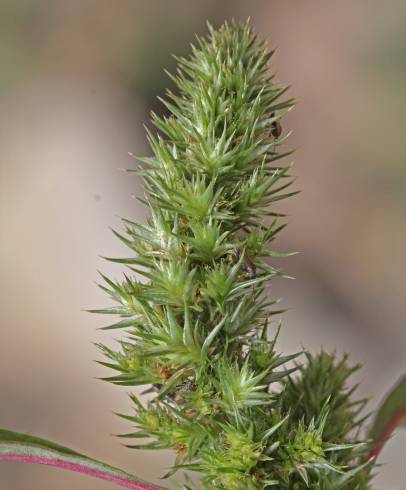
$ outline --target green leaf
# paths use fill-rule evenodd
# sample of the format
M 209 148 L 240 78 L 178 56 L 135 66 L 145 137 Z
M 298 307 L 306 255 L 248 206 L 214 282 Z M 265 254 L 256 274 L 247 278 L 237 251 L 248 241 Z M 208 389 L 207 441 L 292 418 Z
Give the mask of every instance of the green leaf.
M 377 412 L 369 434 L 370 438 L 376 443 L 370 453 L 370 457 L 377 457 L 388 439 L 395 429 L 399 426 L 406 426 L 406 375 L 403 375 L 395 386 L 391 390 L 388 394 Z
M 47 465 L 80 473 L 97 478 L 108 481 L 124 488 L 135 490 L 162 490 L 163 488 L 144 482 L 136 477 L 119 469 L 113 467 L 90 458 L 70 449 L 40 438 L 28 435 L 0 429 L 0 461 L 16 461 Z
M 210 347 L 217 335 L 223 326 L 228 316 L 224 316 L 220 322 L 216 325 L 207 337 L 204 342 L 201 350 L 202 356 L 202 357 L 207 355 Z

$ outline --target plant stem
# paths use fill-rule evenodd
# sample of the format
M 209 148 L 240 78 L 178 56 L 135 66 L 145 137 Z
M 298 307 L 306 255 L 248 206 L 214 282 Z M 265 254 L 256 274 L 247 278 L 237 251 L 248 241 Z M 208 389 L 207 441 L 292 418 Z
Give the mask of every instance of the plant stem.
M 23 444 L 19 442 L 4 442 L 0 444 L 0 461 L 15 461 L 46 465 L 84 474 L 110 482 L 122 487 L 133 490 L 164 490 L 164 488 L 156 486 L 138 479 L 134 476 L 111 466 L 83 456 L 74 454 L 67 454 L 54 450 L 31 444 Z

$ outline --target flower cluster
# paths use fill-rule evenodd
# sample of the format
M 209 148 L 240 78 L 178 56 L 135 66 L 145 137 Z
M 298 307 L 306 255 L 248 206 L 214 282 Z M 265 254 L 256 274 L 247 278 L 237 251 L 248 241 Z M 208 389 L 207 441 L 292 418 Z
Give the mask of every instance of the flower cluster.
M 103 287 L 117 304 L 99 312 L 118 315 L 119 320 L 107 329 L 126 329 L 126 334 L 117 351 L 99 345 L 107 359 L 100 363 L 116 371 L 115 375 L 106 379 L 119 385 L 132 386 L 144 385 L 150 401 L 144 402 L 132 395 L 135 413 L 126 417 L 137 429 L 126 436 L 140 443 L 129 445 L 136 448 L 172 448 L 176 453 L 171 475 L 180 469 L 200 472 L 202 488 L 223 490 L 298 489 L 333 489 L 360 490 L 369 488 L 370 468 L 365 458 L 365 444 L 359 441 L 357 433 L 362 421 L 358 417 L 364 401 L 352 401 L 346 383 L 352 371 L 345 358 L 340 360 L 323 352 L 315 356 L 307 354 L 302 364 L 298 355 L 282 356 L 275 347 L 278 330 L 272 319 L 280 313 L 276 300 L 269 300 L 264 292 L 267 282 L 283 274 L 273 263 L 273 257 L 283 255 L 270 250 L 269 245 L 284 226 L 274 204 L 295 194 L 291 189 L 290 165 L 281 163 L 291 152 L 283 150 L 286 135 L 279 121 L 293 105 L 293 100 L 285 98 L 286 88 L 277 84 L 266 68 L 272 54 L 253 34 L 249 26 L 232 23 L 215 30 L 210 27 L 208 38 L 198 39 L 189 58 L 180 58 L 177 73 L 171 77 L 177 89 L 163 101 L 168 111 L 167 116 L 152 115 L 157 134 L 147 133 L 153 155 L 140 161 L 145 194 L 143 201 L 151 215 L 145 225 L 124 219 L 125 232 L 117 235 L 131 250 L 130 258 L 112 260 L 126 265 L 129 271 L 119 283 L 104 277 Z M 188 482 L 184 488 L 194 488 Z

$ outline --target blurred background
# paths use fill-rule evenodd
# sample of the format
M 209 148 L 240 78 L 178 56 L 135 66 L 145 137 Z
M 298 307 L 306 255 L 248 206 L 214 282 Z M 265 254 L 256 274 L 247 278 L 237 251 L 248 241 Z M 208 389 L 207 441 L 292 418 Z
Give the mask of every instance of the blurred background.
M 353 381 L 360 381 L 359 396 L 372 396 L 368 409 L 374 409 L 390 385 L 406 370 L 404 310 L 406 294 L 406 30 L 406 2 L 399 0 L 277 2 L 272 0 L 229 1 L 99 0 L 0 0 L 0 205 L 2 236 L 0 243 L 1 334 L 0 339 L 0 426 L 46 437 L 156 481 L 170 460 L 170 454 L 129 451 L 111 434 L 127 432 L 129 426 L 111 413 L 130 411 L 126 390 L 95 380 L 107 372 L 91 361 L 98 356 L 93 341 L 107 341 L 109 334 L 97 331 L 107 320 L 82 311 L 107 305 L 109 301 L 95 285 L 98 269 L 119 278 L 122 269 L 102 260 L 100 256 L 123 256 L 127 253 L 108 228 L 120 228 L 120 216 L 143 221 L 145 212 L 132 197 L 142 192 L 137 178 L 118 170 L 135 166 L 127 152 L 147 154 L 143 123 L 148 122 L 150 109 L 163 110 L 156 99 L 170 83 L 163 69 L 174 69 L 172 54 L 187 54 L 195 33 L 205 34 L 207 19 L 216 26 L 228 19 L 250 19 L 258 34 L 278 49 L 271 66 L 282 83 L 292 84 L 290 94 L 299 100 L 296 109 L 283 121 L 284 128 L 294 130 L 289 144 L 297 149 L 295 171 L 302 194 L 284 204 L 289 224 L 277 242 L 279 250 L 302 252 L 279 264 L 297 280 L 274 282 L 270 294 L 283 297 L 287 312 L 279 348 L 289 353 L 305 347 L 350 352 L 352 360 L 365 366 Z M 0 490 L 109 490 L 110 484 L 54 469 L 3 462 L 0 468 Z M 383 465 L 373 487 L 378 490 L 405 490 L 404 463 L 406 432 L 395 435 L 379 458 Z

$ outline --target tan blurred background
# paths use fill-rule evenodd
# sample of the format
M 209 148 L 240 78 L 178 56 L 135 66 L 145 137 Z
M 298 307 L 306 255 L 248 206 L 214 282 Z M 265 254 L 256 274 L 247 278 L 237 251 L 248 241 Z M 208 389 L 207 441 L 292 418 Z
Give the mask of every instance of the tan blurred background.
M 286 204 L 290 225 L 278 241 L 279 249 L 303 252 L 281 264 L 297 280 L 274 283 L 272 294 L 284 296 L 284 305 L 291 308 L 285 316 L 280 348 L 289 353 L 304 346 L 350 352 L 354 362 L 362 361 L 360 395 L 371 395 L 370 409 L 376 407 L 385 391 L 406 369 L 404 311 L 406 292 L 406 30 L 406 1 L 268 1 L 98 0 L 0 0 L 0 205 L 2 236 L 0 247 L 1 334 L 0 339 L 1 399 L 0 426 L 41 435 L 154 480 L 169 462 L 168 454 L 130 451 L 109 435 L 129 430 L 111 411 L 129 411 L 125 390 L 95 380 L 107 373 L 91 361 L 99 355 L 91 342 L 109 339 L 107 334 L 96 330 L 107 319 L 82 312 L 87 308 L 105 306 L 109 301 L 94 284 L 98 269 L 119 277 L 120 268 L 104 262 L 99 255 L 120 256 L 126 253 L 107 227 L 120 227 L 119 216 L 142 220 L 145 212 L 130 195 L 142 192 L 136 178 L 117 169 L 134 165 L 126 152 L 147 153 L 142 123 L 148 121 L 149 109 L 161 110 L 156 98 L 169 83 L 162 68 L 174 68 L 171 53 L 186 54 L 194 33 L 204 33 L 206 18 L 216 25 L 232 17 L 245 20 L 249 15 L 259 34 L 279 49 L 272 64 L 282 82 L 289 83 L 299 104 L 283 125 L 294 131 L 290 144 L 297 149 L 295 171 L 302 194 Z M 0 490 L 109 490 L 111 484 L 43 467 L 3 463 L 0 467 Z M 406 432 L 396 435 L 380 457 L 383 466 L 373 488 L 385 490 L 406 490 L 404 466 Z

